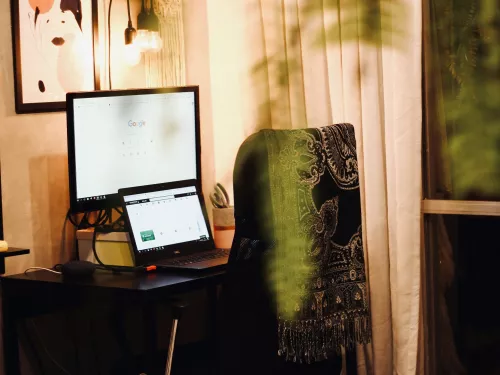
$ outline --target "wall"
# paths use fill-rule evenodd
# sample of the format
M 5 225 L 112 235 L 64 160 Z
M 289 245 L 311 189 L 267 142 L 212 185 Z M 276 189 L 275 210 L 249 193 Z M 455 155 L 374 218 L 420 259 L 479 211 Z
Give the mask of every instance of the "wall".
M 66 259 L 71 249 L 71 241 L 64 241 L 64 230 L 63 225 L 66 212 L 69 206 L 68 193 L 66 127 L 65 113 L 26 115 L 16 115 L 14 108 L 14 91 L 10 10 L 10 1 L 4 0 L 0 2 L 0 22 L 3 26 L 0 30 L 0 159 L 2 184 L 3 213 L 5 238 L 11 246 L 30 248 L 32 254 L 8 259 L 6 263 L 8 273 L 18 273 L 30 266 L 51 266 Z M 112 19 L 112 43 L 114 88 L 137 87 L 142 86 L 139 67 L 130 69 L 122 63 L 123 32 L 126 26 L 126 0 L 115 0 L 113 4 Z M 132 2 L 132 13 L 137 15 L 140 2 L 136 0 Z M 106 4 L 102 4 L 100 10 L 107 9 Z M 101 33 L 104 28 L 101 22 Z M 101 21 L 104 19 L 101 12 Z
M 263 44 L 261 38 L 259 4 L 258 0 L 237 1 L 233 0 L 183 0 L 187 8 L 193 8 L 192 12 L 186 12 L 184 23 L 186 28 L 196 30 L 198 37 L 186 38 L 186 49 L 193 51 L 198 48 L 197 55 L 201 60 L 192 61 L 195 55 L 187 55 L 188 77 L 202 77 L 203 91 L 211 103 L 211 114 L 210 119 L 213 127 L 214 179 L 226 186 L 232 198 L 232 176 L 236 154 L 240 145 L 246 137 L 254 132 L 258 122 L 258 102 L 259 98 L 255 81 L 251 75 L 252 68 L 263 54 Z
M 208 199 L 209 194 L 214 184 L 215 179 L 214 164 L 214 124 L 212 114 L 212 93 L 210 85 L 210 74 L 209 43 L 207 29 L 208 29 L 207 6 L 208 1 L 192 0 L 183 0 L 183 7 L 184 35 L 185 42 L 186 60 L 186 83 L 189 85 L 198 85 L 200 88 L 200 127 L 202 151 L 202 176 L 204 197 L 207 203 L 207 207 L 211 207 L 211 203 Z M 210 208 L 208 212 L 211 217 Z

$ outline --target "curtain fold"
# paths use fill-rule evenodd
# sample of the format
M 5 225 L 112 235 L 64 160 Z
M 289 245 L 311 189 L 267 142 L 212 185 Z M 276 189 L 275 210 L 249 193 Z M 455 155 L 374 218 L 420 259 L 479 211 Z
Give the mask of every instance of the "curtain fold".
M 375 374 L 415 374 L 421 372 L 418 365 L 420 316 L 421 164 L 422 103 L 421 93 L 422 0 L 372 0 L 248 0 L 240 10 L 231 14 L 231 24 L 245 25 L 238 41 L 247 45 L 247 53 L 236 62 L 250 73 L 239 77 L 244 83 L 238 99 L 250 104 L 243 125 L 245 137 L 261 128 L 292 128 L 324 126 L 332 123 L 347 122 L 355 124 L 361 180 L 364 238 L 369 280 L 373 334 L 372 345 L 358 350 L 360 373 Z M 226 44 L 237 43 L 234 34 L 227 36 Z M 218 7 L 235 0 L 214 0 Z M 212 83 L 218 77 L 213 70 Z M 228 126 L 237 126 L 228 119 Z M 221 26 L 231 31 L 231 25 Z

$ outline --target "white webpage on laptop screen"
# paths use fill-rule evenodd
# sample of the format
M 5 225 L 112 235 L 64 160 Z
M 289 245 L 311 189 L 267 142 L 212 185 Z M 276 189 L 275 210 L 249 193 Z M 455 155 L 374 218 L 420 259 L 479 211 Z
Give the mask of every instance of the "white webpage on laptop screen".
M 180 188 L 125 196 L 124 199 L 131 227 L 138 251 L 162 250 L 164 246 L 194 241 L 208 241 L 209 233 L 195 187 Z

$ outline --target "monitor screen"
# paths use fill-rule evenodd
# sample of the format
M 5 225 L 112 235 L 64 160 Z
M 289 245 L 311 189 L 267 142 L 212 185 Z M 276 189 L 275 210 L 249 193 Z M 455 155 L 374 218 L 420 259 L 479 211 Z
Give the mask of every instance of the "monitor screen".
M 143 193 L 124 196 L 125 209 L 127 210 L 130 226 L 136 246 L 138 252 L 158 252 L 164 250 L 169 246 L 195 242 L 205 242 L 209 240 L 209 231 L 195 186 L 189 186 L 166 190 Z
M 123 188 L 194 179 L 200 180 L 198 87 L 183 87 L 182 88 L 108 91 L 68 94 L 68 144 L 71 211 L 78 212 L 102 209 L 119 205 L 118 190 Z

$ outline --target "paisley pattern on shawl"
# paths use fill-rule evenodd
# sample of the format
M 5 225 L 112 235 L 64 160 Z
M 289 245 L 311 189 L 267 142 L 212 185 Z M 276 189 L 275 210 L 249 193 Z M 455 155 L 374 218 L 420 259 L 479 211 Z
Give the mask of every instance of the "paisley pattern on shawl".
M 287 130 L 283 131 L 264 130 L 268 154 L 270 191 L 274 217 L 274 236 L 276 245 L 273 256 L 280 258 L 291 250 L 278 244 L 286 242 L 287 236 L 298 235 L 306 240 L 307 246 L 303 250 L 302 259 L 311 265 L 306 279 L 303 284 L 294 286 L 304 290 L 303 297 L 295 306 L 294 319 L 278 318 L 278 330 L 279 354 L 290 360 L 309 363 L 322 360 L 346 347 L 352 348 L 356 343 L 364 344 L 370 341 L 371 329 L 362 238 L 359 184 L 359 178 L 354 129 L 351 124 L 339 124 L 318 129 Z M 283 275 L 290 271 L 283 269 Z

